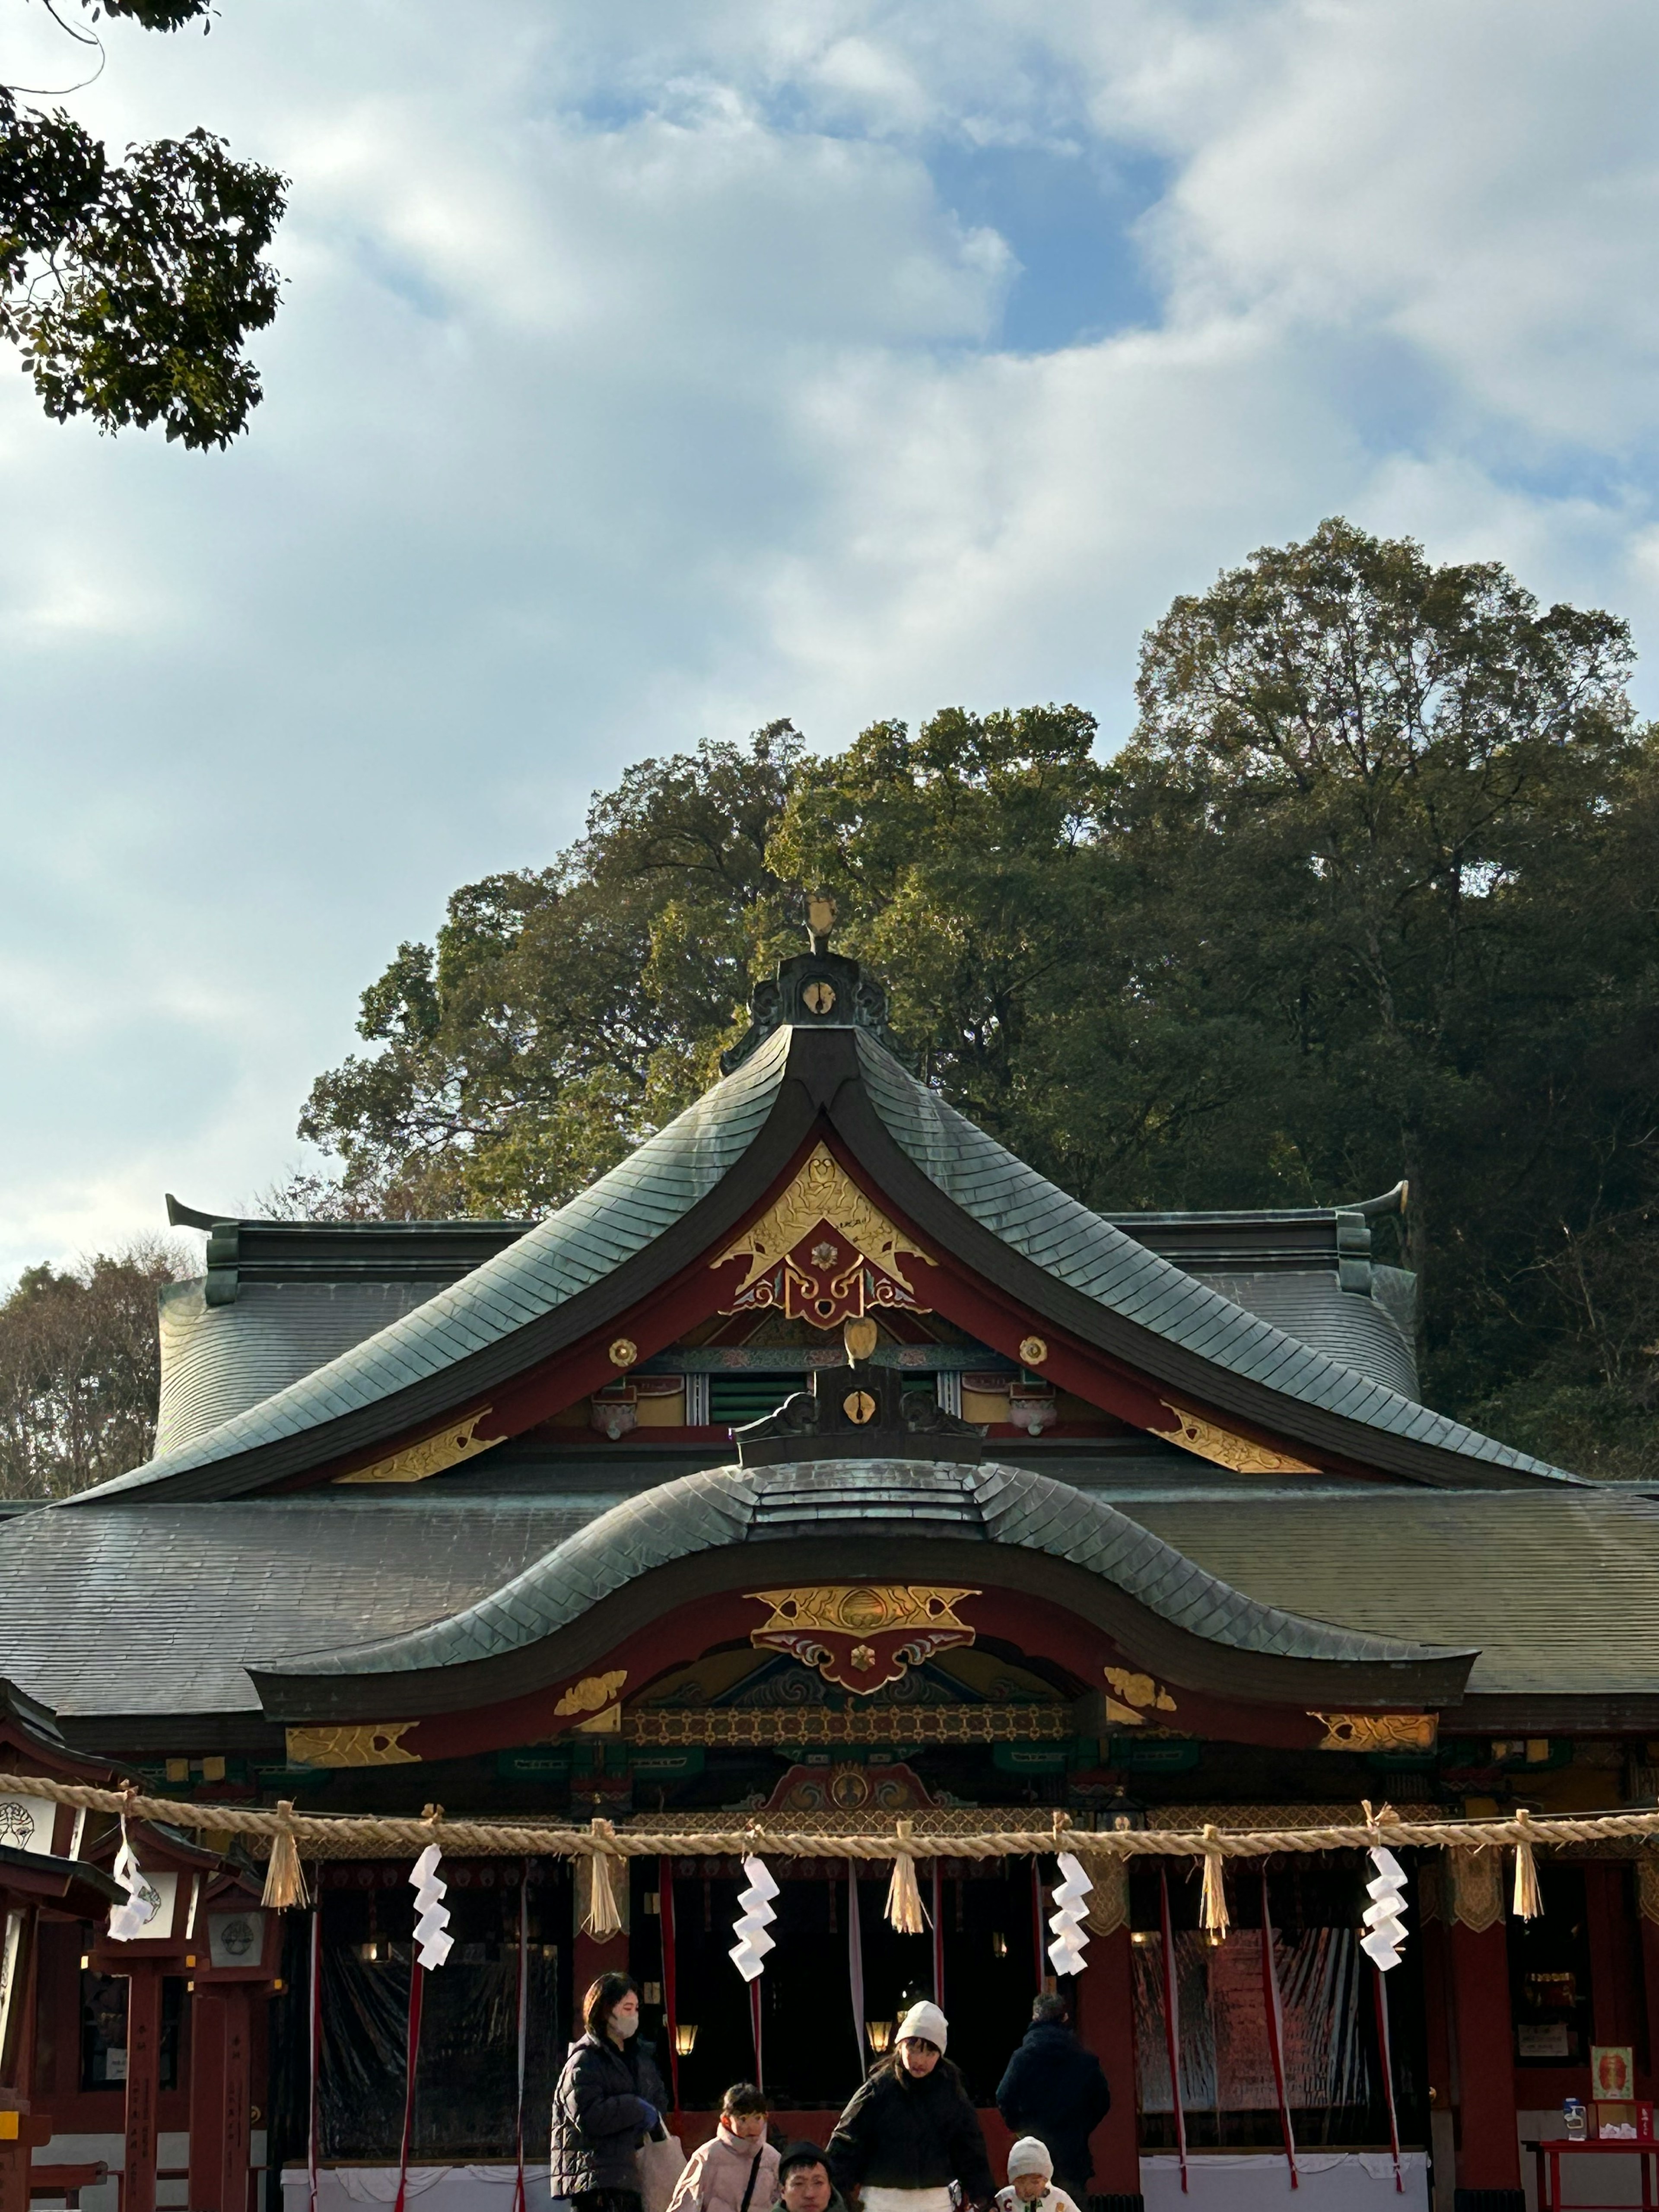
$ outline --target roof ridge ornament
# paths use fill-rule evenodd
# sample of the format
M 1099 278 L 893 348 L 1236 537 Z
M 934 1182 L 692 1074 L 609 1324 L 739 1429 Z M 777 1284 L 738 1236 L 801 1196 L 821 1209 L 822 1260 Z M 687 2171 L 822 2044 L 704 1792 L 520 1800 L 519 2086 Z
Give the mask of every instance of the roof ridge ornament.
M 908 1066 L 910 1056 L 888 1025 L 886 990 L 855 961 L 830 950 L 830 938 L 837 921 L 836 900 L 822 891 L 810 895 L 805 903 L 809 951 L 781 961 L 773 975 L 758 982 L 751 994 L 749 1027 L 743 1037 L 720 1057 L 722 1075 L 730 1075 L 747 1061 L 768 1037 L 784 1026 L 856 1028 L 869 1033 L 884 1049 Z
M 867 1364 L 877 1345 L 875 1325 L 866 1317 L 848 1321 L 843 1334 L 848 1364 L 812 1370 L 810 1389 L 794 1393 L 771 1413 L 732 1431 L 742 1468 L 833 1459 L 906 1459 L 973 1466 L 982 1455 L 984 1428 L 946 1412 L 933 1397 L 905 1389 L 906 1375 L 894 1368 Z

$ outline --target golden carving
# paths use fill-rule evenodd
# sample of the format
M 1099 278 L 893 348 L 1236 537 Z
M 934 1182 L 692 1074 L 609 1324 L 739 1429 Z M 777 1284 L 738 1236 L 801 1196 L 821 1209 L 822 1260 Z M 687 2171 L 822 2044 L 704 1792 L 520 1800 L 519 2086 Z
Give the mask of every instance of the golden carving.
M 453 1424 L 368 1466 L 334 1478 L 337 1485 L 413 1483 L 436 1474 L 490 1447 L 500 1438 L 477 1437 L 476 1429 L 492 1410 L 487 1405 L 461 1424 Z
M 876 1400 L 869 1392 L 854 1390 L 847 1394 L 842 1402 L 842 1410 L 849 1422 L 859 1425 L 866 1425 L 873 1419 L 878 1409 Z
M 1175 1712 L 1177 1709 L 1176 1701 L 1168 1690 L 1149 1675 L 1121 1668 L 1107 1667 L 1103 1671 L 1110 1693 L 1106 1699 L 1108 1721 L 1132 1726 L 1144 1726 L 1150 1711 Z
M 1497 1850 L 1448 1849 L 1444 1857 L 1449 1875 L 1450 1917 L 1477 1934 L 1496 1925 L 1504 1918 L 1504 1854 Z
M 1193 1454 L 1236 1472 L 1252 1474 L 1316 1474 L 1321 1470 L 1291 1455 L 1237 1435 L 1194 1413 L 1165 1400 L 1164 1403 L 1177 1421 L 1179 1444 Z
M 664 1746 L 818 1746 L 841 1744 L 908 1746 L 1065 1740 L 1075 1727 L 1069 1705 L 896 1706 L 859 1705 L 839 1712 L 824 1706 L 691 1709 L 633 1709 L 627 1714 L 623 1734 L 635 1742 Z
M 860 1585 L 812 1587 L 748 1595 L 772 1607 L 771 1618 L 750 1636 L 756 1647 L 786 1651 L 804 1666 L 816 1668 L 825 1680 L 866 1698 L 939 1651 L 974 1643 L 975 1632 L 957 1618 L 955 1606 L 977 1591 L 923 1587 Z M 853 1405 L 858 1400 L 873 1413 L 875 1401 L 866 1394 L 852 1393 L 846 1402 L 849 1418 L 859 1419 Z
M 1637 1860 L 1637 1881 L 1638 1911 L 1641 1920 L 1659 1925 L 1659 1856 L 1648 1850 Z
M 554 1711 L 559 1716 L 595 1713 L 613 1702 L 627 1680 L 627 1669 L 618 1669 L 599 1674 L 582 1678 L 565 1691 L 556 1701 Z
M 1327 1730 L 1317 1748 L 1331 1751 L 1394 1753 L 1433 1752 L 1437 1743 L 1437 1717 L 1429 1713 L 1329 1713 L 1311 1711 L 1309 1717 L 1320 1722 Z
M 608 1356 L 612 1364 L 619 1369 L 628 1369 L 635 1364 L 639 1357 L 637 1345 L 627 1336 L 620 1336 L 609 1346 Z
M 1024 1338 L 1019 1347 L 1019 1357 L 1023 1365 L 1028 1368 L 1040 1368 L 1048 1357 L 1048 1347 L 1045 1340 L 1035 1334 Z
M 899 1230 L 853 1182 L 821 1141 L 770 1208 L 709 1262 L 716 1269 L 740 1258 L 748 1261 L 748 1272 L 725 1312 L 773 1307 L 823 1327 L 864 1314 L 866 1268 L 874 1270 L 872 1303 L 922 1310 L 902 1261 L 919 1259 L 931 1267 L 937 1263 L 908 1232 Z M 804 1261 L 792 1256 L 819 1224 L 826 1224 L 850 1247 L 850 1255 L 821 1240 Z
M 761 1633 L 780 1629 L 813 1629 L 848 1632 L 861 1638 L 879 1632 L 933 1628 L 963 1629 L 954 1607 L 963 1600 L 981 1594 L 967 1588 L 867 1585 L 796 1588 L 746 1594 L 774 1608 Z
M 843 1341 L 849 1360 L 858 1362 L 867 1361 L 878 1345 L 879 1333 L 876 1322 L 867 1317 L 847 1321 L 843 1328 Z
M 810 1011 L 821 1016 L 830 1013 L 836 1003 L 836 994 L 833 986 L 826 981 L 817 980 L 807 985 L 803 994 L 804 1000 Z
M 403 1747 L 401 1739 L 416 1723 L 409 1721 L 386 1724 L 349 1724 L 329 1727 L 290 1727 L 286 1729 L 286 1752 L 289 1765 L 334 1768 L 360 1767 L 419 1762 L 419 1754 Z

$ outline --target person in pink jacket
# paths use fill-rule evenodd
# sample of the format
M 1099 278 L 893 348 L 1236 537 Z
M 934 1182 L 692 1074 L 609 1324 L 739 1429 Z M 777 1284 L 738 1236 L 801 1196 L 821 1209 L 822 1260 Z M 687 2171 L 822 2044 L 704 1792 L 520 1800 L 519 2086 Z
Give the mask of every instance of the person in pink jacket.
M 763 2093 L 753 2084 L 735 2084 L 725 2092 L 716 2135 L 691 2154 L 671 2199 L 667 2212 L 769 2212 L 778 2198 L 779 2153 L 767 2140 L 768 2106 Z

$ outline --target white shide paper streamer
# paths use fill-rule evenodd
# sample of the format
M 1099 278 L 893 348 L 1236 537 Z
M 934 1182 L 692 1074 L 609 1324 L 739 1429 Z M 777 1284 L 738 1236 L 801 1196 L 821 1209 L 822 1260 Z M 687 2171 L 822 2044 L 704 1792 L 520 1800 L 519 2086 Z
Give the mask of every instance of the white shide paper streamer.
M 768 1925 L 776 1917 L 770 1901 L 779 1894 L 779 1886 L 760 1857 L 749 1856 L 742 1863 L 748 1886 L 739 1894 L 740 1913 L 732 1930 L 738 1939 L 729 1954 L 746 1983 L 754 1981 L 763 1970 L 764 1954 L 775 1947 L 775 1940 L 768 1931 Z

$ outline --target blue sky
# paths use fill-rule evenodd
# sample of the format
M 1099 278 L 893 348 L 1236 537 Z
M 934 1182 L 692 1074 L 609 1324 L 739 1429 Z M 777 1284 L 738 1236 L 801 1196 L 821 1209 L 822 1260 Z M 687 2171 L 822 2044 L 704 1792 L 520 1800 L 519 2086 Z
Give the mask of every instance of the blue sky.
M 1333 513 L 1421 538 L 1435 558 L 1502 557 L 1539 593 L 1621 611 L 1648 647 L 1659 614 L 1659 14 L 1638 4 L 1419 0 L 953 0 L 951 6 L 798 0 L 225 0 L 209 38 L 110 30 L 108 69 L 75 110 L 118 142 L 209 124 L 293 178 L 282 318 L 256 348 L 269 394 L 247 438 L 222 457 L 46 423 L 12 369 L 0 376 L 0 1278 L 158 1227 L 164 1188 L 202 1206 L 240 1206 L 301 1159 L 293 1125 L 312 1076 L 350 1049 L 356 995 L 403 938 L 429 935 L 454 884 L 550 855 L 625 761 L 787 715 L 828 747 L 876 716 L 1063 697 L 1091 707 L 1112 741 L 1127 728 L 1137 639 L 1176 592 Z M 0 76 L 64 82 L 65 54 L 39 0 L 10 0 L 0 18 Z

